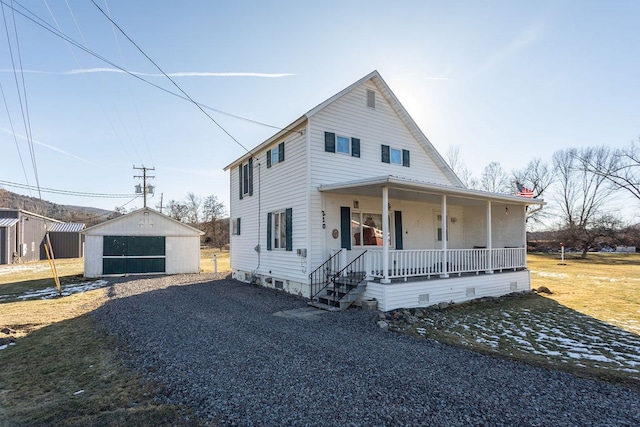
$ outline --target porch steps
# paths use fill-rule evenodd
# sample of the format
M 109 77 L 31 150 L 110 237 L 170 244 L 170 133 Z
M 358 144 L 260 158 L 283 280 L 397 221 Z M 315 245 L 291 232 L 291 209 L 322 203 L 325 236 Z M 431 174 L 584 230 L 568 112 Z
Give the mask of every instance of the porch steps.
M 345 276 L 341 276 L 333 278 L 331 283 L 326 287 L 322 293 L 316 296 L 308 304 L 314 307 L 330 311 L 343 311 L 350 307 L 366 289 L 365 272 L 351 272 Z

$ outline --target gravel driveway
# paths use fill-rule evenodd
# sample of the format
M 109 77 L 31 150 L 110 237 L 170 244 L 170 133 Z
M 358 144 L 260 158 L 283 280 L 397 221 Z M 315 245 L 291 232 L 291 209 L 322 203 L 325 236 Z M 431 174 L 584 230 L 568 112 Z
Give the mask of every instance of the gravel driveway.
M 191 405 L 197 414 L 217 425 L 267 426 L 286 425 L 394 426 L 403 425 L 453 426 L 457 425 L 536 426 L 585 425 L 640 425 L 640 395 L 609 384 L 490 357 L 426 340 L 421 340 L 379 329 L 371 319 L 372 312 L 354 308 L 342 313 L 326 313 L 303 319 L 273 314 L 306 306 L 305 299 L 230 280 L 218 280 L 212 275 L 187 275 L 134 280 L 113 284 L 109 290 L 110 301 L 94 314 L 124 343 L 133 366 L 150 378 L 165 385 L 162 398 L 169 402 Z

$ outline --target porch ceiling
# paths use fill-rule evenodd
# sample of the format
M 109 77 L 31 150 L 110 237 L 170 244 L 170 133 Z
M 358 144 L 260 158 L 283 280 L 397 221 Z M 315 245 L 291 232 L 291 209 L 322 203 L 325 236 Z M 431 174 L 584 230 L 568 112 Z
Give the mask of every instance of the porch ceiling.
M 383 185 L 389 188 L 389 198 L 413 201 L 440 203 L 442 195 L 447 195 L 447 203 L 452 204 L 470 206 L 482 206 L 489 200 L 503 203 L 523 205 L 545 205 L 544 199 L 531 199 L 510 195 L 486 192 L 482 191 L 425 182 L 392 176 L 378 177 L 346 182 L 322 185 L 319 187 L 319 191 L 328 193 L 345 194 L 357 196 L 381 197 Z

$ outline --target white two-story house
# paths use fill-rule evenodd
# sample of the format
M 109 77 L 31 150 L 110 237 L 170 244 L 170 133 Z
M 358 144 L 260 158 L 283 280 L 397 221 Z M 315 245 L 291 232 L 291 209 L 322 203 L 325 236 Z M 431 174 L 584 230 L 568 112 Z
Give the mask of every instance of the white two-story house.
M 467 189 L 419 128 L 378 73 L 374 71 L 317 106 L 225 168 L 230 171 L 231 267 L 235 279 L 257 283 L 307 297 L 324 306 L 343 308 L 356 299 L 376 299 L 380 310 L 427 306 L 443 302 L 459 302 L 485 296 L 496 296 L 530 289 L 530 276 L 526 266 L 526 243 L 525 220 L 529 206 L 545 204 L 541 200 Z

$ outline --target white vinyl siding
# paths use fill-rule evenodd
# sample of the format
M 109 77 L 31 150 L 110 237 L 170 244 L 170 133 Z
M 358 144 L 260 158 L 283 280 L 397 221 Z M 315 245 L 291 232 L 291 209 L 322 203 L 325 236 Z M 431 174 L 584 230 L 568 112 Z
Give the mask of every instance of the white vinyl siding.
M 372 82 L 367 83 L 351 91 L 310 118 L 311 143 L 311 187 L 315 188 L 320 185 L 386 175 L 397 175 L 426 182 L 447 185 L 451 183 L 441 170 L 437 167 L 420 143 L 416 140 L 383 97 L 377 97 L 375 110 L 366 107 L 364 101 L 367 89 L 376 90 Z M 349 156 L 337 156 L 332 153 L 325 152 L 325 132 L 329 132 L 342 136 L 356 135 L 360 140 L 360 157 L 357 161 Z M 384 144 L 388 145 L 392 141 L 392 147 L 411 152 L 411 166 L 399 171 L 397 165 L 380 163 L 380 147 Z
M 416 281 L 400 282 L 387 285 L 369 281 L 362 299 L 370 299 L 375 298 L 378 302 L 378 310 L 388 311 L 400 308 L 410 308 L 425 307 L 444 302 L 453 302 L 458 303 L 484 297 L 495 297 L 515 292 L 529 291 L 531 286 L 529 270 L 489 275 L 470 276 L 461 278 L 451 277 L 445 280 Z M 473 288 L 473 292 L 467 291 Z
M 283 141 L 276 143 L 260 152 L 255 153 L 253 164 L 254 168 L 253 174 L 254 180 L 253 197 L 246 197 L 241 200 L 231 197 L 230 217 L 235 218 L 242 218 L 241 235 L 231 235 L 231 253 L 230 260 L 232 271 L 255 272 L 261 275 L 291 281 L 306 283 L 308 279 L 308 273 L 292 266 L 301 264 L 300 256 L 296 252 L 296 248 L 309 248 L 306 244 L 308 220 L 306 174 L 307 174 L 306 137 L 305 132 L 294 132 Z M 288 208 L 292 209 L 292 251 L 280 250 L 267 250 L 267 213 L 284 211 Z M 273 149 L 283 142 L 286 149 L 286 161 L 279 162 L 277 167 L 267 168 L 267 155 L 272 155 Z M 237 168 L 231 168 L 231 189 L 236 188 L 238 177 Z

